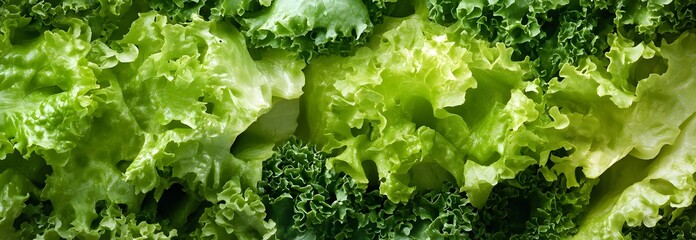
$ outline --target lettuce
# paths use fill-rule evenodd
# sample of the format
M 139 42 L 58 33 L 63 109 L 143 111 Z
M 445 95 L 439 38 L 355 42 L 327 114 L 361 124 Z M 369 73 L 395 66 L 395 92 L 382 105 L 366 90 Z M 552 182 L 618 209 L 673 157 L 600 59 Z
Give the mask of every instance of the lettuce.
M 556 86 L 564 86 L 563 94 L 550 93 L 550 97 L 563 100 L 564 109 L 568 110 L 570 122 L 566 142 L 575 151 L 567 157 L 554 159 L 558 164 L 553 168 L 571 177 L 577 167 L 581 167 L 586 176 L 608 182 L 599 193 L 602 197 L 590 206 L 587 213 L 587 221 L 581 231 L 580 239 L 590 236 L 605 238 L 619 238 L 624 223 L 633 226 L 643 224 L 648 227 L 654 226 L 664 215 L 673 211 L 677 213 L 691 204 L 694 197 L 692 162 L 696 153 L 693 148 L 694 125 L 693 117 L 696 111 L 693 106 L 694 78 L 693 69 L 681 67 L 694 60 L 694 52 L 682 51 L 696 44 L 696 35 L 688 31 L 673 43 L 664 43 L 656 51 L 639 44 L 631 48 L 619 47 L 620 51 L 631 52 L 635 59 L 631 61 L 624 58 L 619 59 L 638 74 L 620 79 L 637 81 L 635 93 L 623 92 L 635 99 L 622 107 L 615 104 L 614 98 L 600 97 L 606 87 L 599 84 L 589 85 L 586 78 L 578 78 L 578 69 L 568 71 L 568 77 Z M 576 81 L 585 81 L 583 87 L 571 87 Z M 611 71 L 614 61 L 607 68 L 612 76 L 620 73 Z M 582 108 L 578 108 L 577 100 L 583 101 Z M 659 67 L 647 68 L 654 64 L 664 64 Z M 598 77 L 591 77 L 598 81 L 608 80 Z M 593 94 L 582 94 L 583 89 Z M 592 124 L 600 121 L 603 125 Z M 565 94 L 573 94 L 572 98 Z
M 460 46 L 449 40 L 443 27 L 416 16 L 384 23 L 392 26 L 351 57 L 321 57 L 307 69 L 307 89 L 304 97 L 309 138 L 327 151 L 340 151 L 330 162 L 329 167 L 349 174 L 359 183 L 366 184 L 368 180 L 363 169 L 368 161 L 376 165 L 381 192 L 396 202 L 406 202 L 416 189 L 436 188 L 442 181 L 453 181 L 464 190 L 477 206 L 482 205 L 492 187 L 501 179 L 510 179 L 528 166 L 541 162 L 553 148 L 547 148 L 546 141 L 535 133 L 536 129 L 546 128 L 554 124 L 545 112 L 539 81 L 526 81 L 525 75 L 529 68 L 528 62 L 515 62 L 510 59 L 512 51 L 501 44 L 492 46 L 480 41 L 473 41 L 469 46 Z
M 643 159 L 653 159 L 661 153 L 663 146 L 673 143 L 682 133 L 682 127 L 696 110 L 691 102 L 696 101 L 690 93 L 695 90 L 693 69 L 683 67 L 693 60 L 694 54 L 682 49 L 688 49 L 696 43 L 693 33 L 687 32 L 670 44 L 664 43 L 658 48 L 651 44 L 640 43 L 635 45 L 629 41 L 618 39 L 612 42 L 617 43 L 607 54 L 609 61 L 589 59 L 576 68 L 566 64 L 561 72 L 562 81 L 550 81 L 547 97 L 550 103 L 562 109 L 561 113 L 569 119 L 569 126 L 556 135 L 556 140 L 573 152 L 568 156 L 553 160 L 558 164 L 554 168 L 572 178 L 576 168 L 580 167 L 587 177 L 596 178 L 616 162 L 627 156 Z
M 694 224 L 695 94 L 696 5 L 693 1 L 675 0 L 568 1 L 348 0 L 329 1 L 175 0 L 24 1 L 0 0 L 0 234 L 11 239 L 287 239 L 347 238 L 414 239 L 691 239 Z
M 22 42 L 37 37 L 47 30 L 69 26 L 73 20 L 79 19 L 87 24 L 93 38 L 115 39 L 127 31 L 130 23 L 137 18 L 137 13 L 143 10 L 138 1 L 126 0 L 105 0 L 97 1 L 77 0 L 73 1 L 15 0 L 6 0 L 0 6 L 0 46 L 8 49 L 10 42 Z
M 248 38 L 251 45 L 257 47 L 265 47 L 285 49 L 299 52 L 301 57 L 308 60 L 317 55 L 349 55 L 359 46 L 365 43 L 372 32 L 375 24 L 381 23 L 383 15 L 391 14 L 401 8 L 396 4 L 391 4 L 394 0 L 374 0 L 304 1 L 283 0 L 267 1 L 240 1 L 224 0 L 212 11 L 222 16 L 235 18 Z
M 536 74 L 546 80 L 556 77 L 564 63 L 579 64 L 586 58 L 593 56 L 602 58 L 608 47 L 607 36 L 616 32 L 634 41 L 655 41 L 666 35 L 680 35 L 683 31 L 693 28 L 696 20 L 693 10 L 696 4 L 690 1 L 630 1 L 592 1 L 582 0 L 578 1 L 558 0 L 528 1 L 478 1 L 428 0 L 430 18 L 438 23 L 449 25 L 461 34 L 488 40 L 492 42 L 502 42 L 514 49 L 514 58 L 521 59 L 528 57 L 533 61 Z
M 408 203 L 393 203 L 373 189 L 362 189 L 351 177 L 324 166 L 329 155 L 292 138 L 278 147 L 274 156 L 264 163 L 263 180 L 259 184 L 259 192 L 269 212 L 269 218 L 278 224 L 277 238 L 286 239 L 314 239 L 329 238 L 344 239 L 367 238 L 393 239 L 398 238 L 413 238 L 508 239 L 535 239 L 542 235 L 546 239 L 558 239 L 576 233 L 582 209 L 589 204 L 591 190 L 598 181 L 590 179 L 576 188 L 565 188 L 564 179 L 557 181 L 548 181 L 538 167 L 531 167 L 518 174 L 514 179 L 505 181 L 494 188 L 488 201 L 480 208 L 474 207 L 466 196 L 450 183 L 443 184 L 441 188 L 416 193 Z
M 294 121 L 298 110 L 289 99 L 298 98 L 305 78 L 299 72 L 305 65 L 292 54 L 280 52 L 255 61 L 247 51 L 242 35 L 229 24 L 208 22 L 199 19 L 187 24 L 169 24 L 166 17 L 151 12 L 141 14 L 121 40 L 105 43 L 101 38 L 91 42 L 88 25 L 76 19 L 68 31 L 56 30 L 46 32 L 37 38 L 2 51 L 0 66 L 3 78 L 0 93 L 4 103 L 0 115 L 3 137 L 3 163 L 15 158 L 36 159 L 51 169 L 38 189 L 27 187 L 26 180 L 13 172 L 36 165 L 35 161 L 13 161 L 2 168 L 9 196 L 13 196 L 11 212 L 3 212 L 3 228 L 26 237 L 65 238 L 96 238 L 100 236 L 162 238 L 195 234 L 195 229 L 203 229 L 201 236 L 263 236 L 273 232 L 272 223 L 263 222 L 264 208 L 249 210 L 239 202 L 252 206 L 260 204 L 254 192 L 241 191 L 255 185 L 260 178 L 262 160 L 270 156 L 274 140 L 287 136 L 294 125 L 274 127 L 274 121 Z M 164 207 L 170 204 L 181 208 L 175 213 L 167 213 L 165 208 L 155 207 L 155 220 L 145 220 L 136 214 L 152 200 Z M 273 136 L 237 144 L 235 139 L 253 125 Z M 38 203 L 25 207 L 50 206 L 48 220 L 33 212 L 27 212 L 25 217 L 17 216 L 27 198 Z M 255 217 L 262 225 L 248 229 L 241 227 L 239 218 L 225 219 L 237 213 L 243 219 Z M 196 217 L 198 211 L 203 227 L 190 229 L 186 224 L 189 217 Z M 274 110 L 274 117 L 262 117 L 271 110 L 274 103 L 282 103 L 283 109 Z M 183 195 L 188 200 L 176 200 Z M 225 229 L 221 235 L 217 228 Z M 27 222 L 15 222 L 17 218 Z
M 174 1 L 152 0 L 148 0 L 147 2 L 150 8 L 157 11 L 161 14 L 167 16 L 172 20 L 176 22 L 184 22 L 189 21 L 196 16 L 201 16 L 203 12 L 210 12 L 210 5 L 212 5 L 214 1 L 198 0 L 178 0 Z M 203 16 L 204 17 L 210 17 L 208 16 Z
M 313 56 L 332 54 L 346 55 L 352 53 L 355 48 L 365 43 L 370 35 L 375 24 L 381 23 L 383 16 L 390 14 L 399 14 L 400 9 L 405 8 L 393 3 L 397 0 L 351 0 L 329 1 L 254 0 L 223 0 L 217 1 L 195 0 L 181 0 L 172 2 L 157 0 L 152 0 L 148 3 L 152 9 L 156 9 L 162 14 L 177 22 L 189 21 L 196 16 L 200 16 L 206 19 L 221 19 L 235 23 L 246 37 L 251 47 L 256 48 L 268 48 L 289 50 L 298 53 L 301 58 L 309 61 Z
M 694 228 L 694 224 L 692 220 L 694 217 L 694 208 L 691 206 L 680 211 L 678 215 L 674 215 L 670 217 L 665 216 L 656 223 L 656 225 L 652 227 L 647 227 L 642 225 L 637 227 L 624 227 L 622 233 L 626 239 L 690 239 L 696 237 L 696 235 L 693 230 Z
M 576 238 L 581 239 L 591 236 L 603 238 L 620 238 L 625 223 L 629 227 L 644 225 L 647 227 L 653 227 L 662 219 L 662 226 L 669 224 L 663 222 L 677 219 L 684 209 L 691 205 L 696 194 L 694 190 L 693 168 L 694 144 L 694 121 L 692 117 L 684 126 L 684 134 L 679 137 L 672 146 L 667 147 L 659 156 L 649 162 L 641 163 L 639 159 L 624 160 L 616 166 L 621 167 L 620 171 L 612 169 L 602 180 L 613 181 L 602 186 L 603 198 L 592 204 L 588 210 L 586 221 L 582 226 Z M 626 170 L 634 171 L 630 176 L 626 176 Z

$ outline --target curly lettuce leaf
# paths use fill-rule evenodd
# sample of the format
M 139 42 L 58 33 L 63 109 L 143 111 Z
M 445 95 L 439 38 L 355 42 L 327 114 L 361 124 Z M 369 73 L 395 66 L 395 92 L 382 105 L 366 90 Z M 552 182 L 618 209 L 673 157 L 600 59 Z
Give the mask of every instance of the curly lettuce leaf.
M 245 161 L 229 153 L 235 139 L 271 108 L 273 96 L 292 98 L 300 96 L 303 76 L 297 72 L 305 65 L 293 63 L 294 59 L 286 55 L 272 56 L 255 62 L 246 50 L 243 37 L 229 24 L 218 22 L 208 22 L 198 19 L 187 25 L 167 24 L 167 18 L 148 12 L 135 22 L 129 33 L 118 43 L 124 45 L 132 44 L 139 49 L 140 56 L 131 63 L 125 63 L 112 68 L 122 89 L 126 105 L 143 132 L 144 145 L 127 170 L 124 176 L 144 193 L 168 180 L 159 177 L 158 172 L 163 171 L 173 177 L 187 181 L 192 189 L 198 189 L 199 184 L 211 197 L 227 182 L 233 179 L 247 186 L 258 180 L 258 174 L 249 174 L 250 178 L 243 177 L 246 173 L 238 169 L 247 169 L 253 172 L 260 168 L 260 161 Z M 262 66 L 275 63 L 287 72 L 286 76 L 275 73 Z M 285 109 L 289 113 L 299 110 Z
M 456 34 L 472 38 L 485 39 L 492 42 L 500 42 L 515 50 L 513 56 L 516 60 L 528 57 L 533 61 L 536 74 L 545 79 L 549 79 L 557 74 L 561 65 L 565 63 L 573 63 L 586 57 L 601 54 L 607 46 L 601 34 L 611 30 L 611 26 L 603 23 L 611 20 L 606 17 L 611 15 L 604 11 L 586 6 L 583 1 L 579 4 L 564 0 L 524 1 L 472 1 L 450 0 L 428 0 L 429 18 L 441 24 L 450 26 L 454 29 Z
M 673 144 L 682 131 L 681 127 L 696 110 L 696 105 L 692 104 L 696 99 L 692 93 L 696 90 L 696 79 L 693 68 L 687 67 L 695 60 L 696 54 L 691 50 L 696 43 L 696 34 L 687 31 L 677 40 L 671 43 L 664 42 L 658 49 L 651 44 L 633 44 L 629 41 L 613 46 L 608 55 L 609 63 L 590 58 L 577 68 L 567 65 L 561 71 L 562 81 L 551 81 L 546 96 L 550 105 L 555 105 L 561 109 L 560 113 L 570 120 L 567 128 L 553 132 L 548 136 L 572 153 L 566 157 L 554 157 L 554 170 L 572 178 L 579 167 L 588 178 L 596 178 L 618 161 L 627 156 L 643 159 L 651 159 L 657 157 L 664 145 Z
M 675 211 L 670 213 L 666 213 L 653 227 L 648 227 L 644 225 L 630 227 L 626 226 L 622 229 L 622 233 L 626 239 L 676 239 L 683 240 L 696 238 L 695 224 L 694 220 L 694 208 L 693 205 L 681 210 L 681 211 Z
M 367 192 L 345 174 L 326 168 L 327 154 L 313 147 L 302 144 L 299 140 L 293 138 L 278 147 L 273 157 L 264 162 L 263 180 L 258 183 L 259 193 L 269 213 L 268 217 L 277 223 L 278 230 L 275 236 L 280 239 L 320 239 L 329 237 L 339 239 L 372 238 L 379 236 L 383 238 L 391 238 L 407 236 L 417 218 L 401 204 L 395 204 L 387 200 L 376 191 Z
M 195 0 L 181 0 L 172 2 L 156 0 L 150 0 L 150 7 L 178 22 L 190 21 L 197 16 L 207 19 L 220 19 L 231 22 L 238 26 L 249 42 L 250 47 L 257 49 L 266 48 L 280 49 L 298 52 L 303 59 L 310 60 L 314 55 L 335 54 L 350 54 L 357 47 L 365 43 L 372 31 L 373 26 L 381 22 L 384 15 L 389 14 L 399 14 L 402 8 L 395 4 L 395 0 L 357 0 L 323 1 L 255 0 L 223 0 L 217 1 Z M 406 7 L 410 4 L 400 4 Z
M 276 48 L 300 52 L 302 57 L 308 59 L 317 54 L 348 54 L 356 47 L 364 43 L 371 32 L 374 25 L 367 5 L 362 0 L 318 1 L 305 1 L 277 0 L 275 1 L 223 1 L 218 8 L 213 10 L 224 16 L 235 17 L 240 24 L 244 34 L 248 37 L 250 45 L 261 48 L 265 47 Z
M 679 34 L 686 30 L 696 27 L 696 16 L 693 9 L 696 5 L 693 1 L 675 0 L 651 0 L 645 1 L 625 0 L 623 1 L 599 1 L 595 3 L 595 7 L 606 8 L 615 14 L 614 20 L 614 24 L 619 32 L 626 36 L 636 40 L 640 39 L 646 41 L 659 40 L 658 36 L 667 33 L 674 33 Z
M 150 8 L 157 11 L 161 14 L 167 16 L 172 20 L 177 22 L 181 22 L 190 21 L 196 16 L 201 15 L 203 11 L 210 12 L 210 6 L 216 1 L 196 0 L 177 0 L 173 1 L 161 0 L 149 0 L 148 3 Z
M 528 166 L 545 160 L 544 153 L 550 151 L 543 146 L 544 140 L 534 133 L 535 128 L 544 126 L 551 121 L 546 115 L 541 98 L 541 89 L 538 81 L 524 81 L 529 66 L 527 62 L 515 62 L 511 60 L 512 51 L 500 44 L 490 48 L 486 42 L 473 41 L 466 45 L 460 45 L 449 39 L 444 28 L 416 15 L 408 18 L 390 20 L 373 41 L 350 57 L 335 56 L 319 58 L 307 68 L 307 91 L 304 95 L 308 132 L 312 141 L 319 144 L 327 151 L 337 151 L 341 153 L 331 159 L 329 166 L 348 174 L 361 184 L 368 183 L 363 164 L 373 161 L 377 169 L 381 192 L 394 202 L 407 201 L 416 189 L 437 188 L 442 181 L 453 181 L 466 192 L 476 206 L 482 205 L 491 189 L 500 180 L 514 178 L 515 174 Z
M 2 155 L 0 170 L 17 169 L 22 173 L 40 166 L 48 166 L 51 170 L 40 175 L 24 174 L 41 189 L 12 203 L 12 212 L 2 215 L 20 220 L 2 225 L 9 233 L 24 237 L 97 239 L 103 237 L 134 239 L 168 239 L 175 236 L 187 236 L 204 227 L 186 220 L 202 218 L 210 230 L 221 226 L 224 232 L 255 238 L 273 230 L 272 223 L 263 222 L 263 206 L 247 190 L 261 179 L 261 162 L 272 154 L 272 145 L 294 131 L 304 76 L 300 70 L 306 65 L 293 54 L 277 50 L 263 53 L 254 60 L 248 52 L 242 35 L 229 23 L 198 20 L 184 24 L 170 24 L 164 16 L 151 12 L 142 14 L 120 41 L 101 39 L 91 41 L 90 28 L 86 22 L 75 19 L 67 30 L 46 31 L 39 36 L 0 51 L 0 97 L 5 104 L 0 105 L 0 130 Z M 256 217 L 256 224 L 241 226 L 237 217 L 230 223 L 218 222 L 236 212 L 246 221 Z M 204 210 L 220 201 L 228 201 L 230 205 Z M 234 185 L 240 194 L 218 195 L 231 190 Z M 35 164 L 32 158 L 42 159 L 46 164 Z M 255 206 L 250 213 L 243 204 Z M 231 235 L 217 235 L 225 239 Z M 264 138 L 253 138 L 260 133 Z
M 536 74 L 547 81 L 558 75 L 563 64 L 580 64 L 587 57 L 601 57 L 608 48 L 607 35 L 612 34 L 619 34 L 634 41 L 659 41 L 664 37 L 671 37 L 696 26 L 693 1 L 653 1 L 585 1 L 550 0 L 538 1 L 490 1 L 428 0 L 429 18 L 441 24 L 451 26 L 457 34 L 487 40 L 493 42 L 501 42 L 514 49 L 516 60 L 528 57 L 533 61 Z
M 101 0 L 97 1 L 77 0 L 72 1 L 16 0 L 9 0 L 0 2 L 0 46 L 8 47 L 14 43 L 20 43 L 38 37 L 46 30 L 63 29 L 77 19 L 87 24 L 92 38 L 116 39 L 128 30 L 128 24 L 137 18 L 137 13 L 143 9 L 139 1 L 125 0 Z
M 673 220 L 678 217 L 681 211 L 691 205 L 696 194 L 696 183 L 693 178 L 696 170 L 693 166 L 696 159 L 696 143 L 696 122 L 692 116 L 681 126 L 682 130 L 678 138 L 670 145 L 665 147 L 656 158 L 649 161 L 629 158 L 623 160 L 601 177 L 601 181 L 608 183 L 599 186 L 599 198 L 590 205 L 580 228 L 580 232 L 574 237 L 578 239 L 596 238 L 609 239 L 619 239 L 623 237 L 622 229 L 625 225 L 632 227 L 643 225 L 647 227 L 654 227 L 660 220 L 671 216 Z
M 264 221 L 266 214 L 266 209 L 262 202 L 260 197 L 250 188 L 242 192 L 241 187 L 230 181 L 224 186 L 224 190 L 219 193 L 217 199 L 217 204 L 205 210 L 199 221 L 202 226 L 190 236 L 198 238 L 217 239 L 271 239 L 276 230 L 274 221 L 268 222 Z
M 14 148 L 27 156 L 33 153 L 45 155 L 49 164 L 64 165 L 64 160 L 78 144 L 80 138 L 87 134 L 91 127 L 91 120 L 97 107 L 97 103 L 90 92 L 99 87 L 95 73 L 85 58 L 89 49 L 89 36 L 77 25 L 69 31 L 49 32 L 26 44 L 2 50 L 0 54 L 0 98 L 3 103 L 0 107 L 0 124 L 3 136 L 11 142 Z
M 663 41 L 659 48 L 650 43 L 634 43 L 619 37 L 611 40 L 613 47 L 607 54 L 608 62 L 590 58 L 577 68 L 566 65 L 561 71 L 562 81 L 551 81 L 546 97 L 550 105 L 556 105 L 568 120 L 568 127 L 554 132 L 552 139 L 560 143 L 568 151 L 568 156 L 552 156 L 553 170 L 564 175 L 572 182 L 579 169 L 585 175 L 577 178 L 599 178 L 604 184 L 599 185 L 582 223 L 577 238 L 621 239 L 623 226 L 633 227 L 641 225 L 652 228 L 661 219 L 670 215 L 676 218 L 681 210 L 691 205 L 695 194 L 693 187 L 693 162 L 695 154 L 693 146 L 695 108 L 692 103 L 696 100 L 693 94 L 696 89 L 696 75 L 689 64 L 695 60 L 696 54 L 692 49 L 696 42 L 696 35 L 692 32 L 685 32 L 676 40 L 670 43 Z
M 678 35 L 687 30 L 696 28 L 696 6 L 696 2 L 679 0 L 675 0 L 671 6 L 669 10 L 663 12 L 661 16 L 662 21 L 658 22 L 659 26 L 657 28 L 659 33 L 666 35 L 672 34 L 673 35 Z
M 579 217 L 589 202 L 591 192 L 597 180 L 583 181 L 580 187 L 566 189 L 563 176 L 555 181 L 548 181 L 539 167 L 530 167 L 519 173 L 514 179 L 503 181 L 493 189 L 489 200 L 480 208 L 475 208 L 466 196 L 449 182 L 436 189 L 416 193 L 408 203 L 393 203 L 376 190 L 375 182 L 365 190 L 349 176 L 326 167 L 328 155 L 293 138 L 277 148 L 273 157 L 264 163 L 263 180 L 258 183 L 259 193 L 268 210 L 268 217 L 277 223 L 278 230 L 275 236 L 281 239 L 320 239 L 324 238 L 347 239 L 365 238 L 394 239 L 400 238 L 419 239 L 446 239 L 450 238 L 465 239 L 536 239 L 542 236 L 546 239 L 561 239 L 569 237 L 577 231 Z
M 25 202 L 29 197 L 29 193 L 38 191 L 38 189 L 24 176 L 13 169 L 9 169 L 1 172 L 0 175 L 0 187 L 1 185 L 0 194 L 2 198 L 0 201 L 0 231 L 10 235 L 5 237 L 18 238 L 18 236 L 14 230 L 13 224 L 20 215 L 22 210 L 25 206 Z

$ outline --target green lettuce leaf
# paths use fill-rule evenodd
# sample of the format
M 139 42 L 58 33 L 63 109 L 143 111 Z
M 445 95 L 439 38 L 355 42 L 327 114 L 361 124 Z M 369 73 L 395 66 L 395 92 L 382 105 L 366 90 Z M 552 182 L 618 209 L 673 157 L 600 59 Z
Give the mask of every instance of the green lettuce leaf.
M 565 63 L 580 64 L 585 58 L 593 56 L 601 58 L 608 48 L 607 36 L 612 33 L 621 35 L 634 41 L 659 42 L 662 37 L 672 37 L 696 26 L 696 16 L 693 10 L 696 4 L 690 1 L 672 0 L 638 1 L 629 0 L 613 1 L 578 1 L 556 0 L 530 1 L 490 1 L 428 0 L 429 15 L 432 20 L 441 24 L 451 26 L 457 34 L 487 40 L 493 42 L 501 42 L 514 49 L 514 59 L 523 59 L 528 56 L 533 62 L 536 74 L 547 81 L 558 75 L 561 68 Z
M 621 239 L 624 225 L 631 227 L 642 225 L 652 227 L 665 216 L 677 217 L 682 209 L 691 205 L 695 194 L 694 189 L 693 172 L 695 124 L 693 119 L 696 109 L 692 103 L 696 100 L 693 94 L 696 89 L 696 76 L 689 64 L 696 60 L 696 52 L 691 50 L 696 43 L 696 35 L 692 32 L 685 32 L 676 40 L 670 43 L 663 41 L 659 48 L 650 43 L 635 44 L 620 37 L 610 40 L 613 46 L 607 54 L 608 62 L 597 59 L 589 59 L 577 68 L 566 65 L 561 71 L 562 81 L 550 81 L 547 97 L 549 104 L 558 106 L 569 121 L 567 128 L 557 130 L 550 138 L 564 145 L 569 156 L 552 156 L 553 170 L 566 176 L 574 186 L 572 179 L 599 178 L 603 184 L 599 185 L 576 238 Z M 583 170 L 580 176 L 575 175 L 579 170 Z
M 467 193 L 474 205 L 482 205 L 491 189 L 500 180 L 514 178 L 515 174 L 528 166 L 542 161 L 551 149 L 544 149 L 545 140 L 534 134 L 534 129 L 544 127 L 551 122 L 543 106 L 539 81 L 524 81 L 529 68 L 528 62 L 515 62 L 511 60 L 512 51 L 501 44 L 491 47 L 485 42 L 472 40 L 468 45 L 460 45 L 448 38 L 446 29 L 416 15 L 403 19 L 388 19 L 378 36 L 364 48 L 360 48 L 353 57 L 318 57 L 307 69 L 307 87 L 304 99 L 309 138 L 324 150 L 341 153 L 330 159 L 329 167 L 348 174 L 361 184 L 368 184 L 368 179 L 363 169 L 366 162 L 375 162 L 381 192 L 394 202 L 407 201 L 416 189 L 438 188 L 443 181 L 453 181 Z
M 7 233 L 6 237 L 13 238 L 18 238 L 13 225 L 15 221 L 21 214 L 22 210 L 25 206 L 25 202 L 29 197 L 29 193 L 38 191 L 38 189 L 25 177 L 13 169 L 9 169 L 0 173 L 0 186 L 3 186 L 0 190 L 0 195 L 3 196 L 0 200 L 0 221 L 0 231 Z
M 694 220 L 695 215 L 693 204 L 682 211 L 677 211 L 666 213 L 658 222 L 654 227 L 647 227 L 643 225 L 631 227 L 624 226 L 622 233 L 626 239 L 676 239 L 683 240 L 696 238 L 695 225 Z
M 126 105 L 143 132 L 144 145 L 125 173 L 126 178 L 139 188 L 141 192 L 146 192 L 159 185 L 158 181 L 167 180 L 158 176 L 158 171 L 164 171 L 172 177 L 187 181 L 191 189 L 197 189 L 200 184 L 206 191 L 205 195 L 211 197 L 227 182 L 233 179 L 247 186 L 257 181 L 261 161 L 245 161 L 228 153 L 236 138 L 248 128 L 262 115 L 270 110 L 274 94 L 281 98 L 295 98 L 300 95 L 303 78 L 298 72 L 305 64 L 293 63 L 295 59 L 287 54 L 265 58 L 255 62 L 246 50 L 241 34 L 228 24 L 217 22 L 207 22 L 197 19 L 185 26 L 166 24 L 166 18 L 148 12 L 135 22 L 131 30 L 118 44 L 136 46 L 141 54 L 131 63 L 125 63 L 112 68 L 119 81 Z M 265 64 L 275 64 L 285 75 L 266 70 Z M 245 172 L 238 169 L 247 169 L 258 174 L 248 174 L 255 177 L 245 178 Z M 299 110 L 290 108 L 284 111 L 291 113 Z
M 214 239 L 271 239 L 276 230 L 274 221 L 268 222 L 264 221 L 266 214 L 266 209 L 260 198 L 250 187 L 243 192 L 239 186 L 230 180 L 225 186 L 223 191 L 218 194 L 217 204 L 205 210 L 199 221 L 202 227 L 190 236 L 197 238 Z
M 536 74 L 546 80 L 558 74 L 559 68 L 564 63 L 573 63 L 586 57 L 601 54 L 607 47 L 602 36 L 612 29 L 610 25 L 605 24 L 611 15 L 605 10 L 595 8 L 585 1 L 575 2 L 564 0 L 520 1 L 472 1 L 450 0 L 428 0 L 429 17 L 440 24 L 449 25 L 455 30 L 455 34 L 487 40 L 493 42 L 501 42 L 515 50 L 513 56 L 516 60 L 528 57 L 533 61 Z
M 226 0 L 221 3 L 219 8 L 214 10 L 223 16 L 236 17 L 249 41 L 252 46 L 284 49 L 300 52 L 302 57 L 308 59 L 317 54 L 346 54 L 352 52 L 355 47 L 365 42 L 367 37 L 371 32 L 374 25 L 370 16 L 371 12 L 362 0 L 318 1 L 299 1 L 287 0 L 265 1 L 234 1 Z
M 259 182 L 259 192 L 268 210 L 268 217 L 277 223 L 278 230 L 275 236 L 280 239 L 321 239 L 325 238 L 346 239 L 366 238 L 393 239 L 452 239 L 562 239 L 576 233 L 580 215 L 589 202 L 591 193 L 596 180 L 581 181 L 580 187 L 566 188 L 563 176 L 555 181 L 548 181 L 539 167 L 530 167 L 519 173 L 514 179 L 504 181 L 494 187 L 488 201 L 480 208 L 475 208 L 466 196 L 449 182 L 436 189 L 416 193 L 408 203 L 393 203 L 377 191 L 374 185 L 364 189 L 347 175 L 326 167 L 328 155 L 293 138 L 278 147 L 273 157 L 264 163 L 263 180 Z
M 210 5 L 217 1 L 195 0 L 177 0 L 173 1 L 161 0 L 148 0 L 149 7 L 154 10 L 156 10 L 161 14 L 167 16 L 172 20 L 176 22 L 180 22 L 191 21 L 195 17 L 201 16 L 201 15 L 205 11 L 210 13 Z M 201 17 L 210 17 L 208 16 L 203 16 Z
M 657 157 L 663 146 L 674 143 L 681 131 L 680 127 L 696 110 L 696 106 L 692 102 L 696 101 L 692 92 L 696 91 L 696 81 L 692 68 L 688 67 L 696 55 L 691 49 L 696 43 L 696 35 L 687 31 L 677 40 L 671 43 L 663 42 L 661 47 L 657 48 L 650 44 L 634 44 L 626 40 L 615 40 L 611 50 L 607 54 L 609 63 L 596 59 L 589 59 L 576 68 L 569 65 L 564 66 L 561 72 L 562 81 L 551 81 L 546 96 L 550 105 L 555 105 L 561 109 L 560 113 L 570 120 L 567 128 L 555 131 L 547 136 L 571 152 L 568 157 L 554 157 L 554 170 L 573 179 L 577 168 L 581 168 L 586 177 L 596 178 L 618 161 L 627 156 L 643 159 L 651 159 Z
M 597 1 L 595 7 L 605 8 L 611 11 L 615 14 L 614 21 L 617 31 L 633 39 L 641 39 L 647 41 L 657 40 L 658 35 L 666 33 L 674 33 L 679 34 L 686 30 L 693 28 L 696 23 L 696 16 L 693 9 L 696 5 L 693 1 L 675 0 L 650 0 L 646 1 L 626 0 L 621 1 Z
M 654 227 L 660 220 L 671 216 L 672 220 L 678 217 L 683 209 L 691 205 L 696 194 L 696 183 L 693 176 L 696 170 L 693 166 L 696 154 L 695 142 L 696 130 L 696 122 L 692 116 L 684 123 L 682 132 L 673 144 L 665 147 L 655 159 L 649 161 L 632 158 L 624 159 L 602 176 L 600 181 L 608 183 L 599 186 L 601 196 L 590 205 L 576 239 L 586 239 L 590 237 L 606 239 L 622 239 L 622 229 L 625 225 L 632 227 L 643 225 L 647 227 Z
M 104 237 L 127 239 L 159 239 L 196 234 L 196 230 L 221 228 L 228 234 L 251 237 L 264 236 L 273 231 L 273 223 L 264 222 L 264 209 L 252 190 L 261 177 L 261 162 L 271 156 L 273 144 L 294 132 L 304 77 L 301 70 L 305 65 L 295 54 L 278 50 L 264 52 L 254 60 L 247 50 L 242 34 L 229 23 L 204 21 L 195 17 L 190 24 L 170 24 L 165 16 L 150 12 L 141 14 L 121 40 L 99 39 L 91 42 L 90 27 L 83 21 L 72 19 L 69 29 L 46 31 L 38 37 L 0 51 L 0 100 L 0 130 L 2 155 L 0 170 L 9 174 L 16 169 L 22 173 L 47 165 L 51 170 L 24 175 L 40 188 L 27 196 L 28 190 L 16 190 L 24 181 L 8 175 L 11 212 L 3 213 L 3 229 L 23 237 L 98 239 Z M 234 212 L 241 214 L 228 223 L 224 219 Z M 249 226 L 240 225 L 240 217 L 245 222 L 257 219 Z M 196 236 L 216 236 L 213 232 Z M 29 160 L 39 158 L 43 165 Z M 220 239 L 232 236 L 216 234 Z M 255 207 L 250 212 L 244 204 Z M 216 205 L 225 200 L 229 205 Z M 199 223 L 187 219 L 201 219 Z
M 89 0 L 55 1 L 33 0 L 28 1 L 20 0 L 9 0 L 0 2 L 0 46 L 7 47 L 13 43 L 19 43 L 39 37 L 45 30 L 64 29 L 76 20 L 84 22 L 89 26 L 88 30 L 93 38 L 116 39 L 128 30 L 128 24 L 137 18 L 137 13 L 143 9 L 139 1 L 125 0 L 105 0 L 93 1 Z
M 43 155 L 50 164 L 63 165 L 66 157 L 78 145 L 79 139 L 90 130 L 97 103 L 92 97 L 91 91 L 99 87 L 95 73 L 90 64 L 85 58 L 89 50 L 89 37 L 77 23 L 70 31 L 49 32 L 26 44 L 2 50 L 0 60 L 0 76 L 4 79 L 0 83 L 0 97 L 3 103 L 0 107 L 0 123 L 4 137 L 10 141 L 15 149 L 28 156 L 32 153 Z

